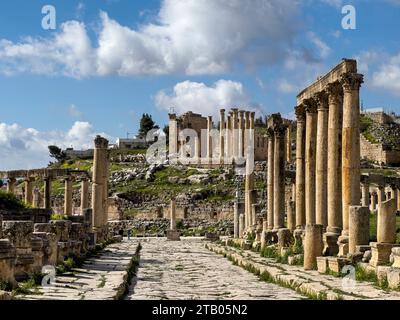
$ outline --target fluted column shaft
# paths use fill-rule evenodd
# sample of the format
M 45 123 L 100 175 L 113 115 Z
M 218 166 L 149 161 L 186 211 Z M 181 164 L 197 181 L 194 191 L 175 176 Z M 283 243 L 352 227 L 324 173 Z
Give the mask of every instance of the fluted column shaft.
M 267 225 L 269 230 L 272 230 L 274 227 L 274 174 L 274 138 L 273 131 L 269 129 L 268 140 L 268 152 L 267 175 Z
M 296 204 L 296 229 L 303 229 L 306 223 L 305 212 L 305 111 L 303 106 L 297 106 L 296 109 L 297 122 L 296 141 L 296 196 L 295 200 Z

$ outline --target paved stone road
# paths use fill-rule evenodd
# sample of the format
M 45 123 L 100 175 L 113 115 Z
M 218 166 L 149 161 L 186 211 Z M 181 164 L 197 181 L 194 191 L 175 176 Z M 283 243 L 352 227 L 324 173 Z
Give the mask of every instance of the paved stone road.
M 131 285 L 127 300 L 185 299 L 213 300 L 232 299 L 263 299 L 284 300 L 303 299 L 304 297 L 292 290 L 261 281 L 254 275 L 233 264 L 223 257 L 209 251 L 204 246 L 205 242 L 195 238 L 185 238 L 178 242 L 172 242 L 162 238 L 148 238 L 141 239 L 142 249 L 137 277 Z
M 18 296 L 17 299 L 38 300 L 112 300 L 120 297 L 126 287 L 127 270 L 136 251 L 138 243 L 137 241 L 125 241 L 113 244 L 105 248 L 98 257 L 89 258 L 80 268 L 74 268 L 71 274 L 67 274 L 56 277 L 56 281 L 53 287 L 38 287 L 36 294 L 22 296 Z

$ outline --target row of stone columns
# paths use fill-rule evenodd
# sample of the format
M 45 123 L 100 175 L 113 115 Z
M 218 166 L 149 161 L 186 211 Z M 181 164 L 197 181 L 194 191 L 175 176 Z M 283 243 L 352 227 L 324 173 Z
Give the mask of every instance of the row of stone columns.
M 49 177 L 44 178 L 43 195 L 38 188 L 33 189 L 34 180 L 31 176 L 24 179 L 24 202 L 29 205 L 35 208 L 39 208 L 43 202 L 43 209 L 51 209 L 51 178 Z M 73 212 L 73 188 L 72 184 L 73 182 L 72 177 L 67 177 L 64 181 L 65 188 L 64 189 L 64 215 L 71 216 Z M 88 186 L 89 183 L 87 179 L 81 179 L 81 214 L 89 207 L 89 203 Z M 9 178 L 7 184 L 7 191 L 11 193 L 15 193 L 15 187 L 17 180 L 14 178 Z
M 296 178 L 296 224 L 298 230 L 304 230 L 306 225 L 321 225 L 323 231 L 327 232 L 324 237 L 326 249 L 329 254 L 335 254 L 337 239 L 342 247 L 340 254 L 345 255 L 348 250 L 349 222 L 349 214 L 350 206 L 360 206 L 360 167 L 359 90 L 363 79 L 362 75 L 354 73 L 346 73 L 341 76 L 340 80 L 330 83 L 310 98 L 303 100 L 301 104 L 296 107 L 297 123 Z M 329 247 L 334 244 L 334 248 Z

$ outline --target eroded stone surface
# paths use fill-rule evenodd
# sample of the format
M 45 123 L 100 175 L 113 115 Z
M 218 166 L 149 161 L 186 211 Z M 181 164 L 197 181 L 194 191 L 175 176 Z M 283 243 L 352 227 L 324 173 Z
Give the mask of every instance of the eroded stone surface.
M 284 300 L 301 299 L 305 297 L 292 290 L 261 281 L 258 277 L 233 264 L 226 259 L 211 252 L 205 248 L 205 242 L 196 238 L 184 238 L 179 242 L 172 242 L 159 238 L 142 239 L 141 257 L 137 277 L 131 287 L 127 299 L 134 300 L 179 299 L 209 299 L 213 300 L 228 299 L 265 299 Z

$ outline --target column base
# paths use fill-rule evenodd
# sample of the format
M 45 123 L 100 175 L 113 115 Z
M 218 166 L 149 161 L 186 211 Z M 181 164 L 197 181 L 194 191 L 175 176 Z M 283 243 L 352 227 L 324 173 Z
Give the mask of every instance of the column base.
M 293 242 L 293 236 L 291 231 L 289 230 L 291 229 L 284 228 L 280 228 L 277 233 L 278 247 L 281 248 L 286 248 L 290 246 Z
M 295 231 L 293 233 L 294 238 L 296 247 L 297 246 L 301 246 L 302 245 L 304 241 L 305 231 L 303 228 L 299 227 L 297 227 Z
M 342 235 L 338 238 L 338 242 L 337 243 L 339 248 L 338 255 L 340 257 L 346 257 L 349 252 L 349 239 L 348 235 L 343 235 L 343 232 Z
M 327 232 L 323 234 L 323 244 L 324 242 L 323 255 L 326 256 L 335 256 L 338 254 L 339 250 L 338 242 L 339 236 L 341 234 L 331 232 Z
M 267 246 L 271 245 L 278 242 L 277 234 L 278 233 L 271 230 L 266 230 L 268 231 L 263 231 L 261 235 L 261 241 L 260 239 L 261 245 L 261 249 L 263 249 Z
M 371 266 L 375 267 L 388 264 L 390 261 L 390 256 L 392 252 L 392 249 L 395 248 L 400 247 L 400 245 L 398 244 L 391 244 L 372 242 L 370 243 L 371 249 L 371 258 L 369 262 Z
M 180 241 L 180 235 L 179 231 L 173 230 L 167 230 L 167 240 L 172 241 Z

